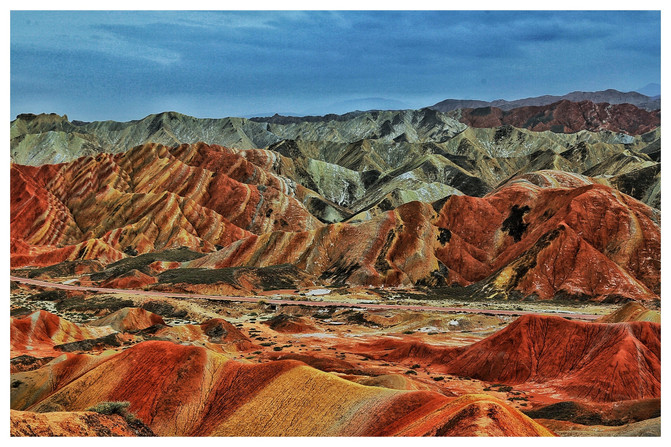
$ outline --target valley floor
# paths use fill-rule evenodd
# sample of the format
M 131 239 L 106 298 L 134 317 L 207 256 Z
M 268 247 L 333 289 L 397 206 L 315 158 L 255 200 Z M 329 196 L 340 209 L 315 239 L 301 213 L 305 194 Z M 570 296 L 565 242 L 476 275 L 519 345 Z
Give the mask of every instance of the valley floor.
M 565 370 L 546 380 L 492 380 L 486 375 L 459 373 L 454 359 L 518 326 L 542 324 L 547 334 L 549 324 L 571 325 L 566 330 L 573 334 L 607 324 L 587 323 L 614 313 L 621 305 L 582 303 L 479 301 L 428 298 L 416 290 L 322 289 L 265 292 L 245 301 L 235 296 L 228 299 L 189 299 L 168 293 L 99 290 L 74 285 L 66 278 L 48 288 L 36 281 L 13 278 L 11 299 L 12 327 L 12 359 L 13 401 L 12 409 L 33 411 L 40 408 L 40 399 L 27 396 L 22 388 L 27 376 L 52 367 L 50 360 L 76 354 L 111 356 L 157 341 L 193 346 L 224 355 L 231 361 L 268 367 L 294 361 L 346 381 L 379 389 L 429 392 L 451 401 L 461 396 L 482 395 L 527 419 L 526 413 L 540 425 L 562 436 L 589 435 L 622 436 L 659 434 L 659 395 L 630 396 L 623 400 L 618 396 L 595 397 L 577 379 Z M 89 326 L 105 332 L 72 337 L 76 330 L 68 329 L 69 335 L 59 335 L 51 325 L 46 336 L 19 334 L 20 330 L 35 330 L 38 319 L 58 317 L 57 329 L 62 330 L 67 322 L 85 332 Z M 141 323 L 137 316 L 129 322 L 131 312 L 156 315 L 161 324 Z M 158 434 L 165 434 L 153 413 L 145 423 Z M 210 329 L 211 321 L 224 321 L 232 328 Z M 510 428 L 511 432 L 486 431 L 480 434 L 521 435 Z M 263 431 L 238 433 L 227 431 L 218 434 L 266 435 Z M 517 349 L 523 350 L 524 337 L 515 332 Z M 72 411 L 86 410 L 60 402 L 60 408 Z M 580 363 L 583 368 L 595 354 L 588 352 Z M 29 316 L 32 329 L 27 329 L 18 323 Z M 143 413 L 142 405 L 133 401 L 131 411 Z M 513 356 L 505 347 L 498 346 L 498 355 Z M 533 359 L 538 370 L 546 359 Z M 226 340 L 233 332 L 240 333 L 236 340 Z M 45 401 L 54 398 L 47 395 L 39 397 Z M 30 342 L 18 343 L 27 335 Z M 20 406 L 26 399 L 34 404 Z M 452 434 L 474 434 L 467 431 Z

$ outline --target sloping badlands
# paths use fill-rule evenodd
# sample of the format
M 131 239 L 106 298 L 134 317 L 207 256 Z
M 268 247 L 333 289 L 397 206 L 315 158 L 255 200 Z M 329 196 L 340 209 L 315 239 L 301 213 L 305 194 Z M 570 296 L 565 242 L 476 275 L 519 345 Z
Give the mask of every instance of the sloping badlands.
M 12 391 L 12 409 L 33 411 L 80 411 L 103 401 L 128 401 L 132 412 L 159 435 L 314 436 L 411 435 L 470 435 L 477 434 L 525 436 L 550 435 L 549 431 L 503 402 L 488 396 L 467 396 L 454 400 L 437 393 L 420 391 L 400 391 L 360 385 L 311 368 L 297 361 L 278 361 L 253 365 L 230 360 L 225 356 L 199 347 L 178 345 L 170 342 L 152 341 L 139 344 L 114 355 L 90 368 L 79 369 L 77 356 L 60 362 L 63 369 L 74 368 L 73 378 L 49 395 L 42 395 L 39 402 L 28 404 L 19 385 Z M 43 382 L 37 377 L 49 373 L 48 367 L 17 375 L 25 381 Z
M 454 195 L 432 205 L 412 201 L 367 221 L 324 225 L 303 204 L 312 203 L 317 194 L 259 167 L 275 165 L 270 151 L 237 151 L 201 144 L 171 148 L 150 144 L 122 154 L 85 157 L 69 164 L 34 167 L 12 165 L 11 240 L 11 267 L 50 265 L 65 261 L 94 259 L 105 264 L 130 256 L 180 247 L 211 254 L 181 265 L 194 268 L 259 267 L 290 264 L 323 282 L 384 286 L 423 284 L 472 286 L 477 293 L 530 296 L 547 299 L 557 296 L 619 300 L 625 298 L 656 299 L 659 292 L 660 242 L 659 212 L 609 187 L 579 175 L 550 171 L 528 174 L 508 182 L 482 198 Z M 107 285 L 149 286 L 157 272 L 145 269 L 110 281 Z
M 29 354 L 33 356 L 45 356 L 54 354 L 54 346 L 61 344 L 96 338 L 110 334 L 115 331 L 109 327 L 99 327 L 79 326 L 44 310 L 35 312 L 23 318 L 11 318 L 10 327 L 10 351 L 13 357 L 23 354 Z
M 472 290 L 491 295 L 515 293 L 547 299 L 557 296 L 619 300 L 623 297 L 638 299 L 656 299 L 660 282 L 660 230 L 658 213 L 645 205 L 608 187 L 584 182 L 581 177 L 557 172 L 544 172 L 525 176 L 508 183 L 486 197 L 451 196 L 445 202 L 433 205 L 411 202 L 370 221 L 356 224 L 334 224 L 316 230 L 293 233 L 276 232 L 245 238 L 219 251 L 187 263 L 189 267 L 221 268 L 235 266 L 265 266 L 288 262 L 326 281 L 379 286 L 392 286 L 418 284 L 455 284 L 463 286 L 476 283 Z
M 198 251 L 210 251 L 256 232 L 318 228 L 323 225 L 294 197 L 296 188 L 230 152 L 219 152 L 219 157 L 203 156 L 194 161 L 200 149 L 209 150 L 202 145 L 187 148 L 177 147 L 172 150 L 195 165 L 190 165 L 175 157 L 164 146 L 146 145 L 116 156 L 104 154 L 95 158 L 85 157 L 69 164 L 34 167 L 12 165 L 11 232 L 14 265 L 47 265 L 73 259 L 95 259 L 108 263 L 125 257 L 124 252 L 140 253 L 183 246 L 193 247 Z M 230 176 L 236 176 L 251 183 L 242 183 Z M 215 171 L 200 167 L 198 163 L 204 164 Z
M 447 373 L 472 377 L 494 383 L 517 384 L 539 384 L 556 390 L 569 398 L 600 402 L 610 402 L 661 397 L 661 325 L 656 323 L 636 322 L 612 324 L 579 322 L 551 316 L 528 315 L 520 317 L 504 329 L 477 343 L 461 348 L 445 348 L 423 344 L 403 342 L 379 342 L 369 348 L 374 352 L 389 349 L 385 354 L 377 354 L 383 358 L 431 364 Z

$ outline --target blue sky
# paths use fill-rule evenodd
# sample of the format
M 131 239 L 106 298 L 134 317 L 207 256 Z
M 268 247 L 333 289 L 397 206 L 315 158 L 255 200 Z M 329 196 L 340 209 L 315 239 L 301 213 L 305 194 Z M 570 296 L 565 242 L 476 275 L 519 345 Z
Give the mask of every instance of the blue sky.
M 10 41 L 11 119 L 20 113 L 56 112 L 77 120 L 131 120 L 162 111 L 172 110 L 199 117 L 245 116 L 278 112 L 304 114 L 340 113 L 369 104 L 385 104 L 392 108 L 421 108 L 447 98 L 512 99 L 549 94 L 561 95 L 576 90 L 592 91 L 613 88 L 626 92 L 660 81 L 660 12 L 445 11 L 415 12 L 384 11 L 310 12 L 293 11 L 265 12 L 12 11 Z

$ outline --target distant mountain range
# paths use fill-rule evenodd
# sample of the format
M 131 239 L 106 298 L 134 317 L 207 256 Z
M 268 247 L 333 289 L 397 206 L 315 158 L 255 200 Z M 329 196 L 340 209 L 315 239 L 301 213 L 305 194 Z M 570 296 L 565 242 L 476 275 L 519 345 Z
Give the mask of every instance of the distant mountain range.
M 430 109 L 356 112 L 320 117 L 295 117 L 199 119 L 171 111 L 128 122 L 77 122 L 60 115 L 20 115 L 10 125 L 12 267 L 47 267 L 70 261 L 97 261 L 96 271 L 121 260 L 183 247 L 205 255 L 170 267 L 178 283 L 200 283 L 189 274 L 218 274 L 225 268 L 283 268 L 288 279 L 283 288 L 305 285 L 458 286 L 469 296 L 546 299 L 657 300 L 659 293 L 659 259 L 661 184 L 661 133 L 658 111 L 647 111 L 630 104 L 617 105 L 563 100 L 548 106 L 525 106 L 506 111 L 493 107 L 445 112 Z M 149 270 L 121 272 L 114 267 L 100 281 L 138 281 L 147 285 L 164 281 Z
M 77 123 L 57 115 L 22 115 L 11 123 L 10 153 L 13 162 L 32 166 L 72 161 L 82 156 L 124 152 L 138 145 L 157 143 L 172 147 L 185 143 L 201 142 L 237 149 L 266 149 L 292 160 L 280 173 L 316 192 L 326 201 L 310 199 L 309 210 L 322 221 L 340 221 L 360 213 L 370 216 L 412 200 L 431 202 L 451 194 L 484 195 L 512 176 L 543 169 L 559 169 L 595 177 L 607 176 L 623 190 L 653 206 L 659 206 L 659 193 L 656 188 L 659 178 L 660 131 L 654 114 L 632 106 L 612 108 L 613 117 L 600 121 L 602 110 L 592 104 L 569 103 L 540 113 L 507 115 L 491 113 L 478 117 L 474 110 L 462 109 L 464 124 L 448 114 L 429 109 L 418 110 L 357 112 L 319 117 L 276 117 L 248 120 L 240 118 L 200 119 L 173 112 L 151 115 L 139 121 Z M 612 177 L 634 171 L 644 173 L 639 182 Z M 527 130 L 512 118 L 537 123 Z M 626 135 L 624 127 L 645 131 L 642 135 Z M 567 123 L 565 132 L 558 131 L 559 123 Z
M 559 101 L 566 100 L 574 102 L 589 101 L 596 103 L 600 103 L 619 104 L 628 103 L 649 111 L 657 110 L 661 108 L 661 99 L 658 97 L 652 97 L 636 92 L 629 92 L 625 93 L 612 89 L 594 92 L 587 92 L 577 91 L 561 96 L 546 95 L 510 101 L 501 99 L 492 101 L 453 99 L 447 99 L 430 106 L 431 109 L 437 110 L 443 112 L 447 112 L 458 109 L 471 108 L 496 107 L 505 111 L 520 107 L 548 105 Z M 648 89 L 649 85 L 644 88 Z
M 509 125 L 534 131 L 550 131 L 558 133 L 573 133 L 585 130 L 596 132 L 606 130 L 614 132 L 621 132 L 631 135 L 637 135 L 646 133 L 658 127 L 661 121 L 660 110 L 648 111 L 627 103 L 618 104 L 596 103 L 586 100 L 578 102 L 563 100 L 552 104 L 537 106 L 527 106 L 506 110 L 496 107 L 466 108 L 452 111 L 448 113 L 461 122 L 471 127 L 484 128 L 498 127 L 504 125 Z
M 650 83 L 645 86 L 637 89 L 636 88 L 636 92 L 646 95 L 653 98 L 657 97 L 661 95 L 661 85 L 657 83 Z

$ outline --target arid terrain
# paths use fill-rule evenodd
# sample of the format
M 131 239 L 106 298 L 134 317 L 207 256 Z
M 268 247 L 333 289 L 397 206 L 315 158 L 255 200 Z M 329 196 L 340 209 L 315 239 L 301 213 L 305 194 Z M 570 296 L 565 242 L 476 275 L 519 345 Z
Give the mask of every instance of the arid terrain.
M 26 436 L 661 436 L 661 138 L 659 99 L 610 91 L 486 104 L 449 100 L 421 110 L 355 112 L 331 116 L 204 119 L 168 112 L 129 122 L 77 122 L 55 114 L 21 115 L 11 122 L 10 347 L 11 435 Z

